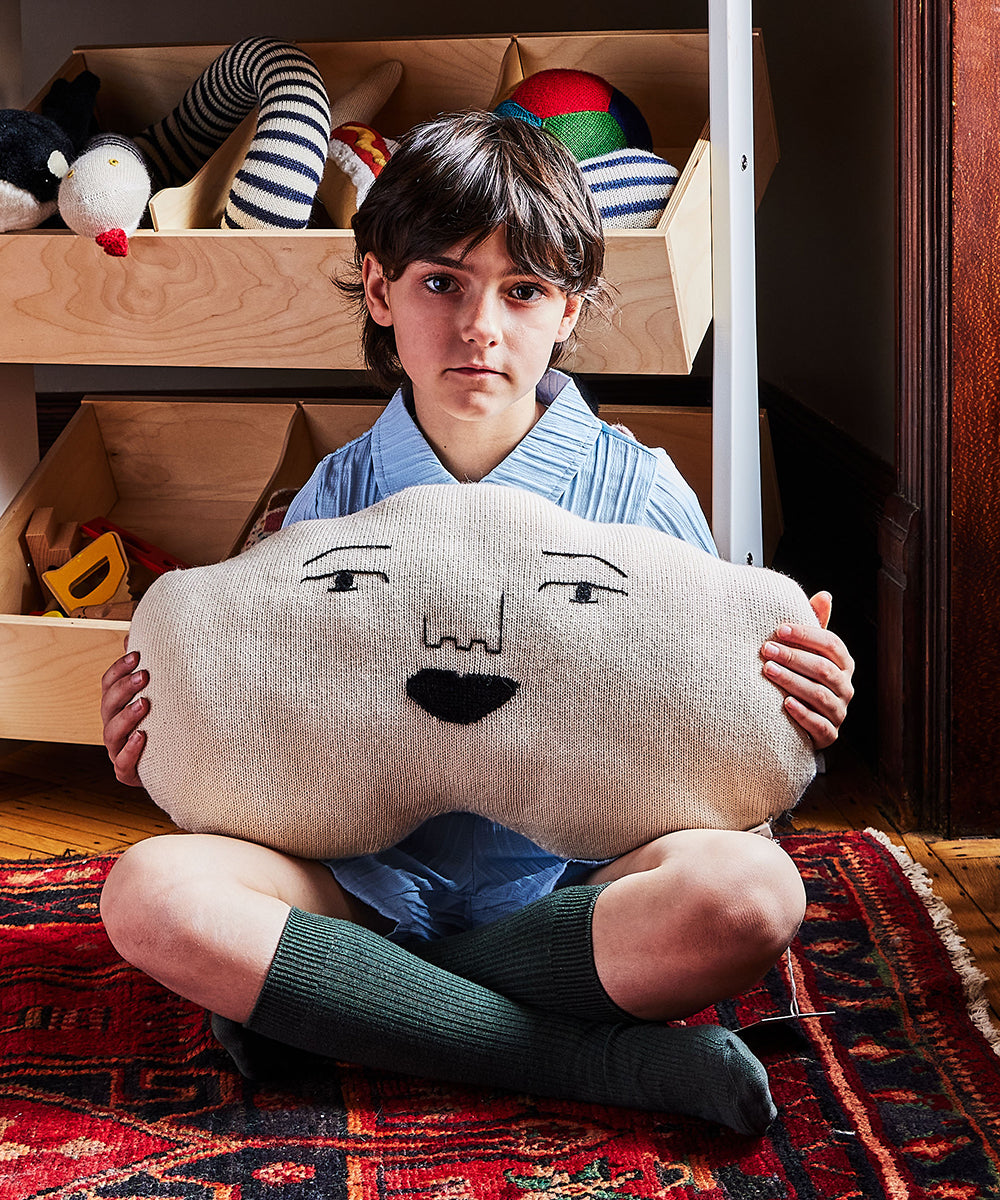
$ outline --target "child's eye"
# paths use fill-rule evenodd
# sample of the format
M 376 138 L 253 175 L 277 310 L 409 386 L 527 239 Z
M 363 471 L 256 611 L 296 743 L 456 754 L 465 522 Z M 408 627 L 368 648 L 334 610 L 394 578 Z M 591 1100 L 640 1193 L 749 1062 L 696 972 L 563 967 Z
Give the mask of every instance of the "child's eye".
M 537 284 L 524 282 L 516 285 L 511 289 L 511 294 L 516 300 L 523 301 L 530 301 L 535 300 L 541 297 L 545 294 L 541 286 Z
M 425 285 L 432 293 L 439 294 L 444 294 L 454 289 L 454 281 L 451 277 L 444 275 L 433 275 L 425 278 Z

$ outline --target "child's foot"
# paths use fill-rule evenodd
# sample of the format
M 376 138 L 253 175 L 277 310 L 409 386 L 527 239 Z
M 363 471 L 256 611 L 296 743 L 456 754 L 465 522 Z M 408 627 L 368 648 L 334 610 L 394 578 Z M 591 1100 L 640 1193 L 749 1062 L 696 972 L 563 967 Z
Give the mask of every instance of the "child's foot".
M 212 1033 L 230 1056 L 240 1073 L 249 1080 L 256 1082 L 267 1082 L 275 1080 L 299 1078 L 316 1068 L 317 1057 L 254 1032 L 239 1023 L 212 1013 L 211 1018 Z
M 608 1040 L 607 1069 L 609 1085 L 634 1093 L 636 1105 L 642 1095 L 642 1107 L 691 1115 L 720 1123 L 744 1135 L 761 1135 L 777 1115 L 764 1066 L 734 1033 L 714 1025 L 686 1026 L 619 1026 Z M 629 1062 L 640 1063 L 638 1077 L 613 1079 L 612 1075 L 628 1069 Z

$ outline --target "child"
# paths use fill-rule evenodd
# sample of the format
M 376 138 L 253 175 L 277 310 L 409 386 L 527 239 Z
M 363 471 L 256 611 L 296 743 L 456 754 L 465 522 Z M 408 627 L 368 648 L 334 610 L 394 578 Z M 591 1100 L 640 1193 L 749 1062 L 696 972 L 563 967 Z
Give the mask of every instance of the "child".
M 388 852 L 325 864 L 294 859 L 257 845 L 205 834 L 149 839 L 129 849 L 113 867 L 102 897 L 102 914 L 112 941 L 125 958 L 214 1014 L 213 1028 L 245 1073 L 253 1077 L 289 1060 L 287 1048 L 435 1078 L 697 1115 L 754 1135 L 775 1115 L 763 1067 L 738 1038 L 717 1026 L 664 1026 L 753 984 L 782 954 L 804 915 L 804 891 L 792 862 L 772 840 L 747 833 L 695 830 L 673 833 L 608 863 L 565 862 L 483 818 L 457 812 L 433 819 Z M 591 520 L 649 524 L 715 552 L 696 498 L 663 452 L 650 450 L 596 419 L 569 378 L 551 368 L 586 309 L 606 307 L 601 222 L 575 163 L 547 134 L 518 121 L 474 113 L 437 118 L 405 138 L 355 218 L 358 278 L 343 286 L 362 305 L 366 359 L 380 381 L 400 388 L 370 432 L 323 460 L 291 506 L 286 522 L 353 512 L 409 485 L 483 480 L 530 489 Z M 850 697 L 853 663 L 841 640 L 824 628 L 784 627 L 762 649 L 765 673 L 787 694 L 786 711 L 823 747 L 834 741 Z M 147 679 L 134 654 L 120 659 L 103 677 L 105 741 L 119 779 L 136 785 L 146 701 L 133 699 Z M 823 627 L 829 615 L 829 596 L 813 600 Z

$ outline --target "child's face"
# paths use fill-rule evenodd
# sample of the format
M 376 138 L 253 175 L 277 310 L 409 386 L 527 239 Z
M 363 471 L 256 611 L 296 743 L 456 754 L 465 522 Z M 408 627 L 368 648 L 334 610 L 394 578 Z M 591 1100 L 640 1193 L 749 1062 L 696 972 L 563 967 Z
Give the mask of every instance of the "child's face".
M 488 422 L 514 416 L 517 409 L 534 409 L 536 385 L 547 369 L 554 344 L 567 338 L 576 324 L 581 305 L 580 297 L 568 296 L 554 284 L 518 270 L 509 256 L 503 230 L 498 230 L 462 258 L 462 246 L 452 248 L 438 260 L 411 262 L 397 281 L 386 281 L 373 255 L 366 258 L 363 273 L 369 310 L 376 323 L 393 327 L 398 357 L 412 385 L 418 419 L 431 414 L 440 419 Z

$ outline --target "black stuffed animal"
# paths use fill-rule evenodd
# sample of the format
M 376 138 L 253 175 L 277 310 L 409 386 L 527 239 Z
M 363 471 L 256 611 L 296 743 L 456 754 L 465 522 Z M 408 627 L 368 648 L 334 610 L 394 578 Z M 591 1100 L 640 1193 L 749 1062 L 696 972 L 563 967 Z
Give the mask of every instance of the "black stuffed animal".
M 54 121 L 37 113 L 15 109 L 0 110 L 0 232 L 35 228 L 56 213 L 59 184 L 69 171 L 74 154 L 74 146 L 68 134 Z
M 16 109 L 0 109 L 0 232 L 30 229 L 42 224 L 57 213 L 59 183 L 68 175 L 73 161 L 93 131 L 93 109 L 101 80 L 92 72 L 85 70 L 71 81 L 57 80 L 41 104 L 41 113 Z

